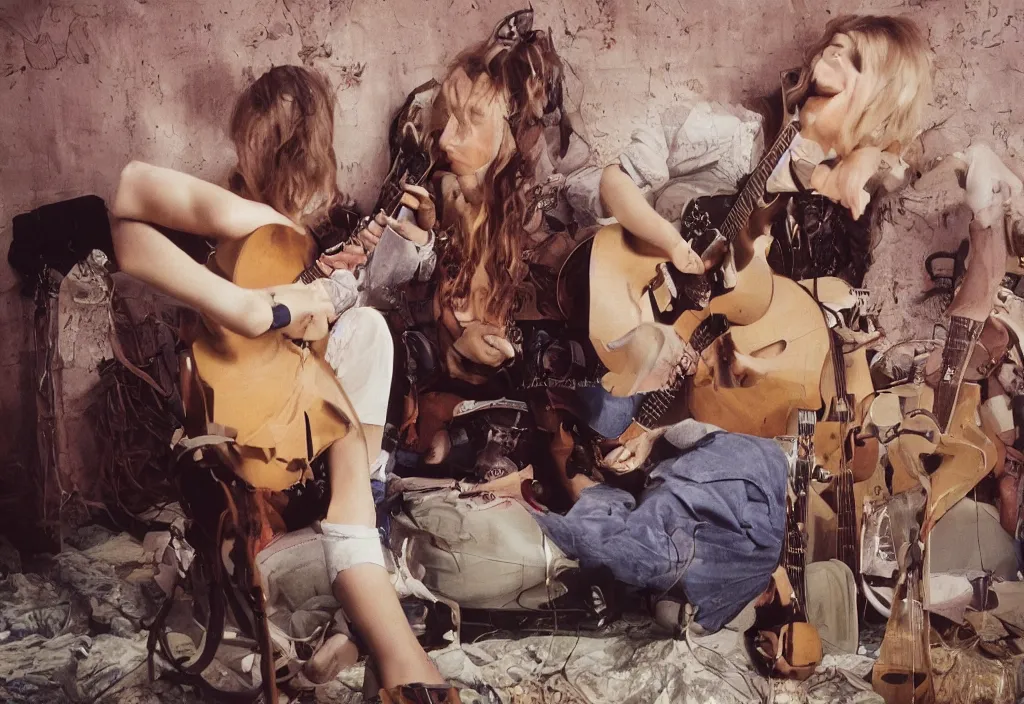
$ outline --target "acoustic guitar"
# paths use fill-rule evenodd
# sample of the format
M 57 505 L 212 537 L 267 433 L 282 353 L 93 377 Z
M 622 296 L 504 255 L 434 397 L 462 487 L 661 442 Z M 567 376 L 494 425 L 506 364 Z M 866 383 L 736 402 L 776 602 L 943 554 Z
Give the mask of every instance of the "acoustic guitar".
M 756 166 L 730 207 L 719 197 L 696 199 L 683 211 L 683 236 L 704 259 L 710 273 L 689 276 L 678 272 L 663 253 L 617 225 L 607 226 L 575 249 L 559 273 L 586 271 L 589 294 L 588 333 L 599 359 L 613 373 L 629 367 L 628 355 L 611 344 L 647 321 L 669 325 L 702 356 L 689 391 L 689 408 L 696 418 L 732 431 L 767 437 L 784 434 L 794 409 L 820 406 L 819 377 L 829 343 L 823 316 L 811 296 L 793 281 L 773 274 L 766 257 L 772 240 L 766 233 L 754 238 L 749 230 L 750 216 L 762 201 L 766 182 L 799 129 L 796 120 L 790 121 Z M 752 257 L 736 275 L 735 286 L 727 290 L 720 264 L 732 245 L 742 237 L 744 244 L 752 240 Z M 678 388 L 657 398 L 659 416 L 679 408 Z M 650 412 L 637 415 L 638 427 L 652 421 Z
M 754 258 L 736 275 L 736 286 L 726 291 L 721 265 L 730 248 L 746 230 L 750 216 L 762 201 L 766 182 L 800 128 L 794 119 L 784 128 L 773 145 L 763 156 L 730 207 L 721 197 L 702 197 L 688 204 L 682 216 L 683 236 L 704 260 L 710 272 L 701 275 L 683 274 L 676 269 L 660 249 L 648 244 L 618 225 L 604 226 L 593 238 L 577 247 L 563 265 L 563 271 L 581 268 L 574 259 L 589 257 L 589 335 L 602 362 L 613 372 L 622 366 L 621 356 L 610 345 L 644 322 L 657 322 L 674 326 L 682 339 L 688 342 L 704 320 L 712 314 L 722 315 L 733 325 L 748 325 L 760 319 L 771 304 L 775 280 L 767 261 L 767 249 L 771 241 L 767 236 L 757 238 L 753 245 Z
M 216 422 L 227 427 L 245 430 L 245 436 L 238 439 L 244 453 L 256 452 L 258 461 L 243 465 L 240 473 L 251 483 L 268 489 L 283 490 L 297 479 L 292 472 L 274 473 L 257 468 L 269 458 L 261 448 L 276 447 L 281 456 L 313 458 L 334 439 L 337 422 L 333 413 L 308 414 L 305 431 L 301 432 L 301 424 L 288 424 L 287 428 L 278 427 L 271 419 L 278 419 L 311 400 L 301 397 L 302 389 L 317 385 L 319 373 L 334 374 L 323 360 L 327 338 L 308 344 L 289 340 L 279 330 L 249 339 L 215 325 L 192 343 L 195 366 L 206 388 L 204 402 L 208 410 L 216 406 Z M 269 225 L 257 229 L 243 241 L 232 264 L 222 267 L 227 278 L 242 288 L 257 289 L 300 282 L 309 283 L 326 276 L 317 264 L 318 245 L 313 237 L 283 225 Z M 411 214 L 401 204 L 402 186 L 407 183 L 422 184 L 428 177 L 433 161 L 412 158 L 399 151 L 401 169 L 393 168 L 388 176 L 398 181 L 385 183 L 382 195 L 388 214 L 401 218 Z M 311 354 L 316 360 L 313 365 L 303 361 Z M 347 405 L 342 395 L 337 394 L 341 407 Z M 305 384 L 299 383 L 300 375 L 306 375 Z

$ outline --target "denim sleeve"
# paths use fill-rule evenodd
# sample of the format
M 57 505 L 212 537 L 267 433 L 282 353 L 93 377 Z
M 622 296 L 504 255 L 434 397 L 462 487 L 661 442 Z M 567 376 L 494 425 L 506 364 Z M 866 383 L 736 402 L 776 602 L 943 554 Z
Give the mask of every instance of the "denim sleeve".
M 545 532 L 564 552 L 577 559 L 585 559 L 589 550 L 625 530 L 627 517 L 636 508 L 636 499 L 628 492 L 601 484 L 583 490 L 579 499 L 565 515 L 552 512 L 535 512 L 534 516 Z

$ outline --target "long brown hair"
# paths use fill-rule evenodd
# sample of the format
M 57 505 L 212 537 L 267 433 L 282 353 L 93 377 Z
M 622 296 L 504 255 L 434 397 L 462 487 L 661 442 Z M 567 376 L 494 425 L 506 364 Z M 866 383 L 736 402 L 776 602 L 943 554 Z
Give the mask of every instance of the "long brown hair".
M 849 15 L 830 20 L 819 39 L 810 46 L 795 81 L 784 89 L 785 102 L 791 110 L 802 104 L 813 88 L 813 68 L 836 34 L 846 34 L 852 41 L 861 63 L 860 72 L 875 79 L 858 84 L 841 131 L 837 151 L 842 157 L 859 147 L 873 146 L 899 153 L 907 149 L 921 131 L 924 109 L 931 97 L 932 52 L 919 28 L 909 18 L 890 16 Z M 767 112 L 766 134 L 773 135 L 781 123 L 780 106 L 784 91 L 777 91 L 769 101 L 775 105 L 762 106 L 762 112 Z
M 302 215 L 313 206 L 326 204 L 336 196 L 336 159 L 333 142 L 334 95 L 328 80 L 318 72 L 300 66 L 286 65 L 272 68 L 246 88 L 236 102 L 231 118 L 230 135 L 236 149 L 238 162 L 229 181 L 231 189 L 243 196 L 261 202 L 290 217 Z
M 458 217 L 441 260 L 442 271 L 441 296 L 449 302 L 465 300 L 470 296 L 472 279 L 478 262 L 482 264 L 489 280 L 484 309 L 487 318 L 507 324 L 517 304 L 516 289 L 528 269 L 522 258 L 529 178 L 534 174 L 538 154 L 535 148 L 544 129 L 542 117 L 562 107 L 562 63 L 547 32 L 529 30 L 526 35 L 504 44 L 495 40 L 496 35 L 460 54 L 450 66 L 435 111 L 435 124 L 443 125 L 452 109 L 465 110 L 468 106 L 454 106 L 451 77 L 462 70 L 474 84 L 470 101 L 503 99 L 507 110 L 508 131 L 497 159 L 488 167 L 482 183 L 483 202 L 479 213 L 472 223 Z M 511 16 L 499 24 L 499 29 L 510 23 Z M 567 145 L 568 135 L 563 134 L 563 140 Z

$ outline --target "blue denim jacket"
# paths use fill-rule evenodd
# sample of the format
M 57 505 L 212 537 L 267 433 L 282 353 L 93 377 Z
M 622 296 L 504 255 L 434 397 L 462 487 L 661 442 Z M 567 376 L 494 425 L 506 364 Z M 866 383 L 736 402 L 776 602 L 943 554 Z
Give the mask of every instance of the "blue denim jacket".
M 587 488 L 568 514 L 534 513 L 543 530 L 561 549 L 587 567 L 608 567 L 621 582 L 661 592 L 681 592 L 696 609 L 695 621 L 711 632 L 724 626 L 765 589 L 781 555 L 786 519 L 787 459 L 774 440 L 718 431 L 702 436 L 692 447 L 658 463 L 651 475 L 651 482 L 637 500 L 629 492 L 603 485 Z M 693 421 L 685 421 L 665 437 L 678 446 L 680 435 L 693 437 Z

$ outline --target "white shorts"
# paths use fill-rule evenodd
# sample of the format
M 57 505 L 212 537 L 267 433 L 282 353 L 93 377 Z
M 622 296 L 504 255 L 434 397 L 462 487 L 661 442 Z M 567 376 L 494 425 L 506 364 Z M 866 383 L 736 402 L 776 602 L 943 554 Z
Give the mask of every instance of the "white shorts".
M 394 350 L 393 341 L 385 319 L 377 310 L 367 307 L 355 307 L 349 309 L 338 318 L 330 334 L 325 357 L 329 365 L 333 368 L 361 423 L 381 426 L 385 424 L 392 379 Z

